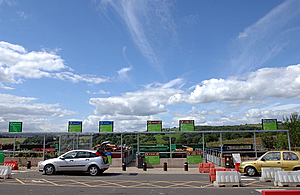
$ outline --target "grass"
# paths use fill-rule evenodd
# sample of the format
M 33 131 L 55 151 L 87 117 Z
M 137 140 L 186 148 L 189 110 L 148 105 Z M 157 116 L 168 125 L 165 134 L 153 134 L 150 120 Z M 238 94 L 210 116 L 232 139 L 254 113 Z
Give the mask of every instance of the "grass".
M 3 145 L 12 144 L 14 143 L 14 138 L 0 138 L 0 145 L 2 142 Z M 22 143 L 23 143 L 26 138 L 16 138 L 16 141 Z

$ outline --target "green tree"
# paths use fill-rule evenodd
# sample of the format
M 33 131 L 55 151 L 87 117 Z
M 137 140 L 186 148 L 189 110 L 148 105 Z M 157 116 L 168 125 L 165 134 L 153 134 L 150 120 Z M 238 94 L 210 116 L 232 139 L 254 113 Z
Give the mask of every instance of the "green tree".
M 288 117 L 283 117 L 284 125 L 289 131 L 290 140 L 291 146 L 295 147 L 299 146 L 300 140 L 300 117 L 298 112 L 294 112 Z
M 263 134 L 262 132 L 261 138 L 263 147 L 271 149 L 273 149 L 276 144 L 273 134 L 269 132 L 264 132 Z

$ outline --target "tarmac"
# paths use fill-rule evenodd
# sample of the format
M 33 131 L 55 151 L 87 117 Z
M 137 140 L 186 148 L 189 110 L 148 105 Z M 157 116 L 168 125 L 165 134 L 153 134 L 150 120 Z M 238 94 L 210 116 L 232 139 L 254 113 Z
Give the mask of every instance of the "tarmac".
M 128 166 L 127 168 L 126 166 L 126 171 L 123 170 L 123 167 L 109 167 L 109 169 L 104 172 L 107 173 L 127 173 L 150 174 L 199 174 L 199 168 L 188 168 L 188 171 L 185 170 L 184 167 L 180 168 L 167 168 L 167 171 L 164 171 L 164 168 L 148 168 L 145 170 L 142 168 L 138 168 L 134 166 Z M 24 171 L 37 171 L 38 173 L 38 167 L 32 167 L 29 169 L 26 168 L 28 167 L 22 167 L 24 166 L 20 167 L 19 166 L 19 170 L 13 170 L 13 172 Z

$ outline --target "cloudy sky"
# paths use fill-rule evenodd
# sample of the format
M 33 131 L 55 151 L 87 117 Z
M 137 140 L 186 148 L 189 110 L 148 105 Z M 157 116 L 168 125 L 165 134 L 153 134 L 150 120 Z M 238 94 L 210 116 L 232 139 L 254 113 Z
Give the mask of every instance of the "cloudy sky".
M 260 123 L 262 118 L 277 118 L 280 122 L 283 118 L 300 109 L 300 1 L 295 0 L 254 0 L 250 1 L 230 0 L 207 1 L 203 0 L 90 0 L 38 0 L 0 0 L 0 132 L 8 132 L 8 122 L 23 121 L 23 132 L 67 132 L 68 121 L 83 121 L 83 132 L 97 132 L 99 121 L 106 120 L 114 121 L 114 131 L 145 131 L 147 120 L 163 120 L 163 128 L 178 127 L 178 121 L 184 119 L 194 120 L 196 125 L 236 125 L 254 123 Z

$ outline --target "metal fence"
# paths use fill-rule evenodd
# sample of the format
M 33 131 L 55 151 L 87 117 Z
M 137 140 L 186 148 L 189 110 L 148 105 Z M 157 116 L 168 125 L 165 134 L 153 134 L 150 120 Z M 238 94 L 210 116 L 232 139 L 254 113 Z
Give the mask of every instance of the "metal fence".
M 140 153 L 139 147 L 140 145 L 139 140 L 139 135 L 144 134 L 169 134 L 169 145 L 170 151 L 165 153 L 169 153 L 170 158 L 172 158 L 172 153 L 176 153 L 172 151 L 172 142 L 171 135 L 180 133 L 197 134 L 202 134 L 202 144 L 205 149 L 205 134 L 218 133 L 220 134 L 220 146 L 224 145 L 223 144 L 222 139 L 222 133 L 242 133 L 249 132 L 254 134 L 254 146 L 256 155 L 257 157 L 257 152 L 256 133 L 271 132 L 275 133 L 278 132 L 287 132 L 289 150 L 291 149 L 289 135 L 289 130 L 236 130 L 234 131 L 196 131 L 180 132 L 176 131 L 164 132 L 123 132 L 101 133 L 59 133 L 55 132 L 43 133 L 27 133 L 23 132 L 19 133 L 8 133 L 0 132 L 0 135 L 14 137 L 13 150 L 11 151 L 4 151 L 7 153 L 11 153 L 14 157 L 15 153 L 27 152 L 29 151 L 16 151 L 16 138 L 19 137 L 34 136 L 38 135 L 39 136 L 43 136 L 43 151 L 38 151 L 35 153 L 42 153 L 44 159 L 45 157 L 46 135 L 49 136 L 49 135 L 54 136 L 59 136 L 58 155 L 72 149 L 92 149 L 93 135 L 98 134 L 117 134 L 121 135 L 120 137 L 121 145 L 123 145 L 123 136 L 127 134 L 137 134 L 137 153 Z M 210 153 L 206 156 L 207 152 L 203 151 L 204 158 L 206 157 L 209 161 L 217 163 L 215 164 L 220 164 L 220 160 L 218 154 L 210 154 Z M 223 152 L 221 147 L 219 154 L 222 156 Z M 123 150 L 121 153 L 121 158 L 123 158 Z

